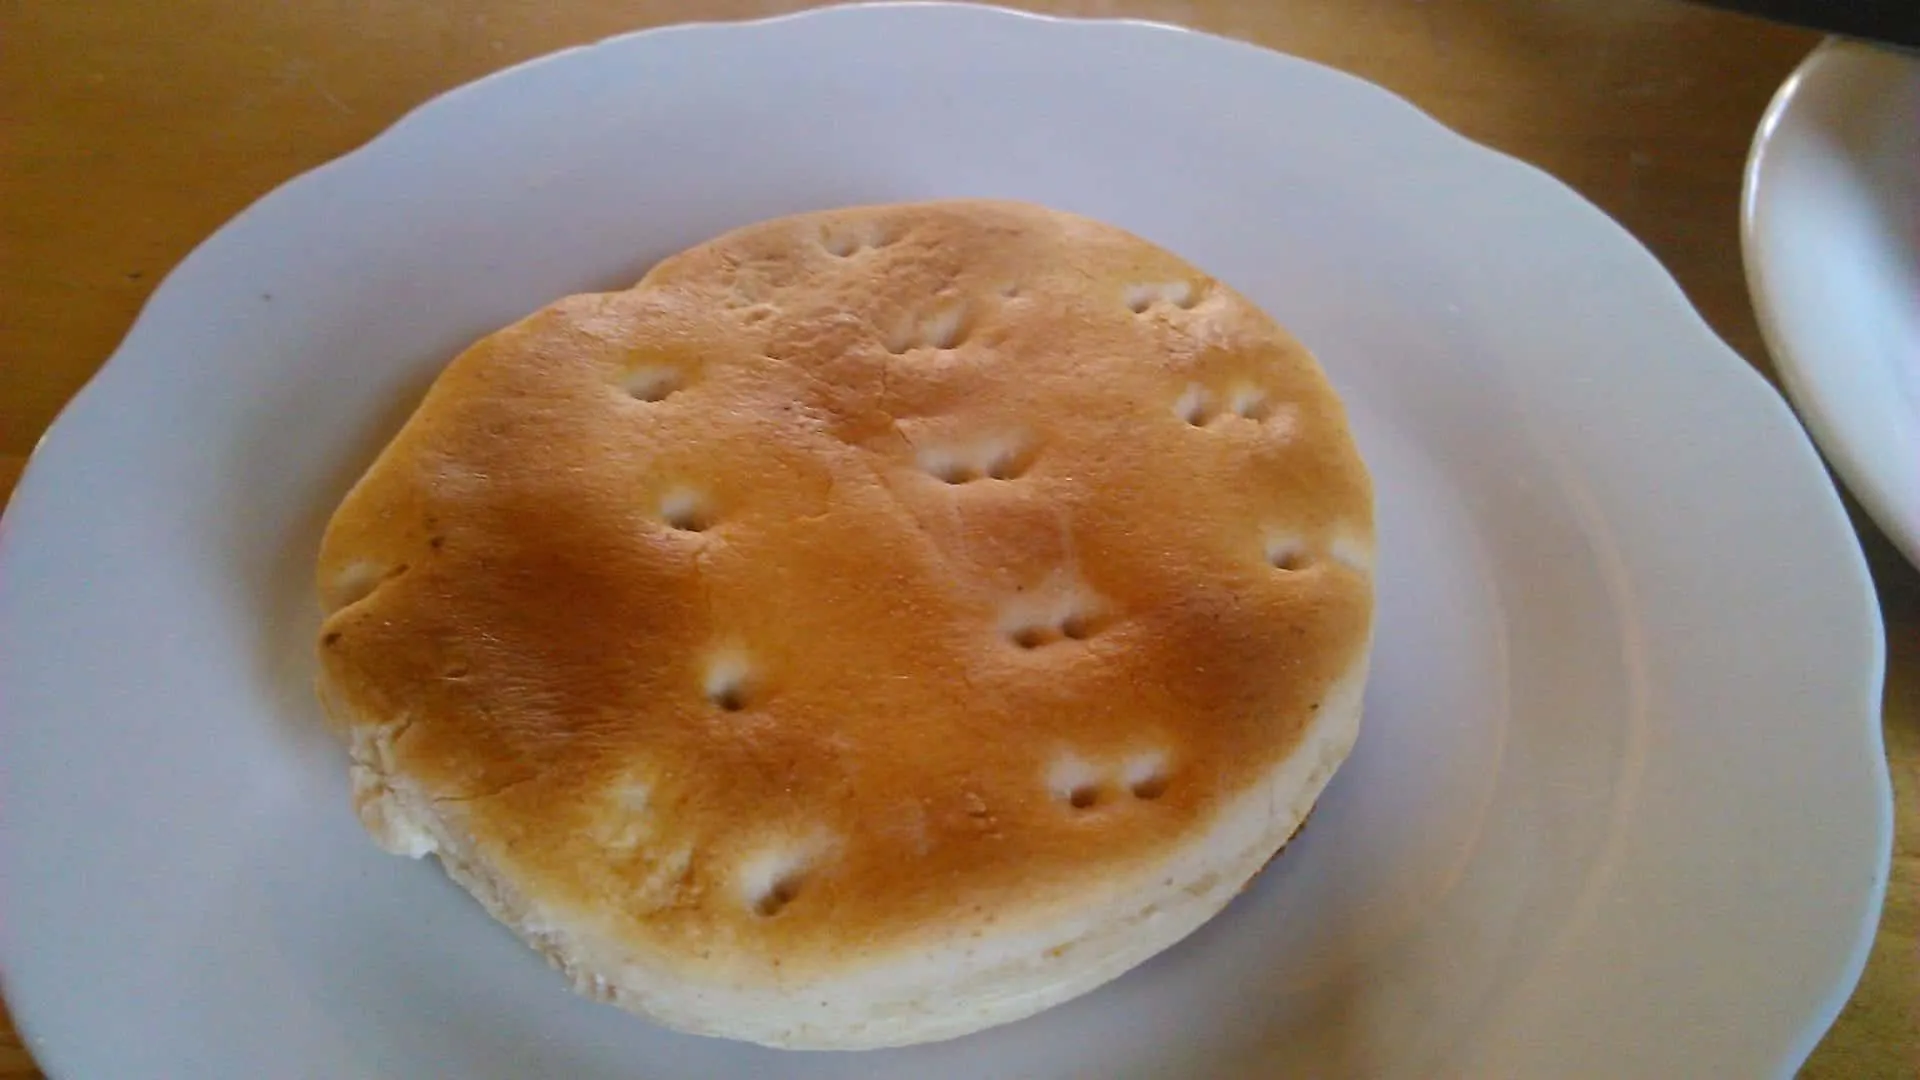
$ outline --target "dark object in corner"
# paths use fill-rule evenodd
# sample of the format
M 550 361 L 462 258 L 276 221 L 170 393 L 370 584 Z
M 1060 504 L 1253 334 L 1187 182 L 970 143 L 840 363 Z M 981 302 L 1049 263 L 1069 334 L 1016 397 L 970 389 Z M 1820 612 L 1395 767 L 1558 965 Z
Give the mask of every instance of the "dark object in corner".
M 1822 31 L 1920 49 L 1920 0 L 1694 0 L 1706 5 L 1802 26 Z

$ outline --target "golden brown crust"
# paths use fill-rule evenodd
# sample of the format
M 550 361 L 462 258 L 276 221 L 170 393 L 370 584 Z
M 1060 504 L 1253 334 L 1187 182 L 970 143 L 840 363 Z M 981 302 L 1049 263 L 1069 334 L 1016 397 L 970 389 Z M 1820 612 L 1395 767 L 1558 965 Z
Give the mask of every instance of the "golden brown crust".
M 1225 801 L 1254 787 L 1293 751 L 1323 692 L 1365 652 L 1370 614 L 1371 493 L 1336 399 L 1310 355 L 1247 301 L 1169 254 L 1109 226 L 1021 204 L 946 201 L 803 215 L 745 228 L 663 262 L 630 291 L 566 298 L 462 353 L 336 513 L 322 547 L 323 675 L 348 725 L 391 725 L 395 768 L 435 799 L 455 800 L 476 850 L 549 911 L 592 920 L 640 960 L 694 969 L 775 962 L 793 971 L 835 971 L 913 944 L 923 929 L 1041 918 L 1197 834 Z

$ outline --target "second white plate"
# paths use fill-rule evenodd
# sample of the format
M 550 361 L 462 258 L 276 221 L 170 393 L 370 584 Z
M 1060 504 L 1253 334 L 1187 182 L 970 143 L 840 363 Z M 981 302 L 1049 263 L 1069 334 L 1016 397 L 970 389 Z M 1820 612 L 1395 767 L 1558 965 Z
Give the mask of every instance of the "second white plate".
M 1743 193 L 1743 245 L 1751 294 L 1783 384 L 1826 456 L 1875 520 L 1914 565 L 1920 566 L 1920 55 L 1836 39 L 1815 50 L 1776 95 L 1756 135 Z

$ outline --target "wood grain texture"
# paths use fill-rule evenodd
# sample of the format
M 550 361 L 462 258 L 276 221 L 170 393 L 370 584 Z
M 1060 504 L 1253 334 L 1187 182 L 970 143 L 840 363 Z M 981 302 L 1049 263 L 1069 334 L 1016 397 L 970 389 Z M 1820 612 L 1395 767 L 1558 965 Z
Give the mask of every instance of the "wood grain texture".
M 0 292 L 8 298 L 0 329 L 0 480 L 10 490 L 22 459 L 58 409 L 107 356 L 162 276 L 211 230 L 278 183 L 355 147 L 434 94 L 521 59 L 623 31 L 690 19 L 746 18 L 809 6 L 792 0 L 364 0 L 271 5 L 238 0 L 24 1 L 0 6 L 0 100 L 9 104 L 0 174 Z M 1720 334 L 1763 371 L 1768 369 L 1743 286 L 1736 231 L 1740 171 L 1754 126 L 1772 91 L 1816 40 L 1813 35 L 1671 0 L 1298 0 L 1278 4 L 1209 0 L 1042 0 L 1025 6 L 1056 13 L 1148 17 L 1241 37 L 1347 69 L 1404 95 L 1462 133 L 1547 169 L 1608 211 L 1655 250 Z M 1899 838 L 1884 922 L 1862 987 L 1802 1075 L 1817 1080 L 1911 1079 L 1920 1055 L 1920 576 L 1865 527 L 1891 642 L 1885 725 L 1899 804 Z M 0 1020 L 0 1080 L 37 1076 L 12 1031 Z

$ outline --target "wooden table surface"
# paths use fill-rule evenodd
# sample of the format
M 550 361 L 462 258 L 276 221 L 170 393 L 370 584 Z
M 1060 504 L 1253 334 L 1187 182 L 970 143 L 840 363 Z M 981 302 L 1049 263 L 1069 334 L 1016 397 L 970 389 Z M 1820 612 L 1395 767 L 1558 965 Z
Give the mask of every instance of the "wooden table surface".
M 20 0 L 0 6 L 0 100 L 6 108 L 0 167 L 0 498 L 9 491 L 38 435 L 114 347 L 159 279 L 209 232 L 276 184 L 354 147 L 433 94 L 527 57 L 623 31 L 682 20 L 753 17 L 808 5 L 777 0 L 362 0 L 356 3 L 259 3 L 255 0 Z M 1659 255 L 1724 339 L 1764 371 L 1768 364 L 1743 286 L 1735 224 L 1741 169 L 1751 134 L 1769 95 L 1817 39 L 1806 33 L 1665 0 L 1056 0 L 1028 5 L 1058 13 L 1147 17 L 1229 34 L 1345 68 L 1399 92 L 1464 134 L 1547 168 L 1615 216 Z M 1899 805 L 1895 863 L 1885 914 L 1864 981 L 1802 1076 L 1854 1080 L 1920 1076 L 1920 577 L 1862 522 L 1890 634 L 1885 726 Z M 0 1012 L 0 1080 L 39 1075 Z

